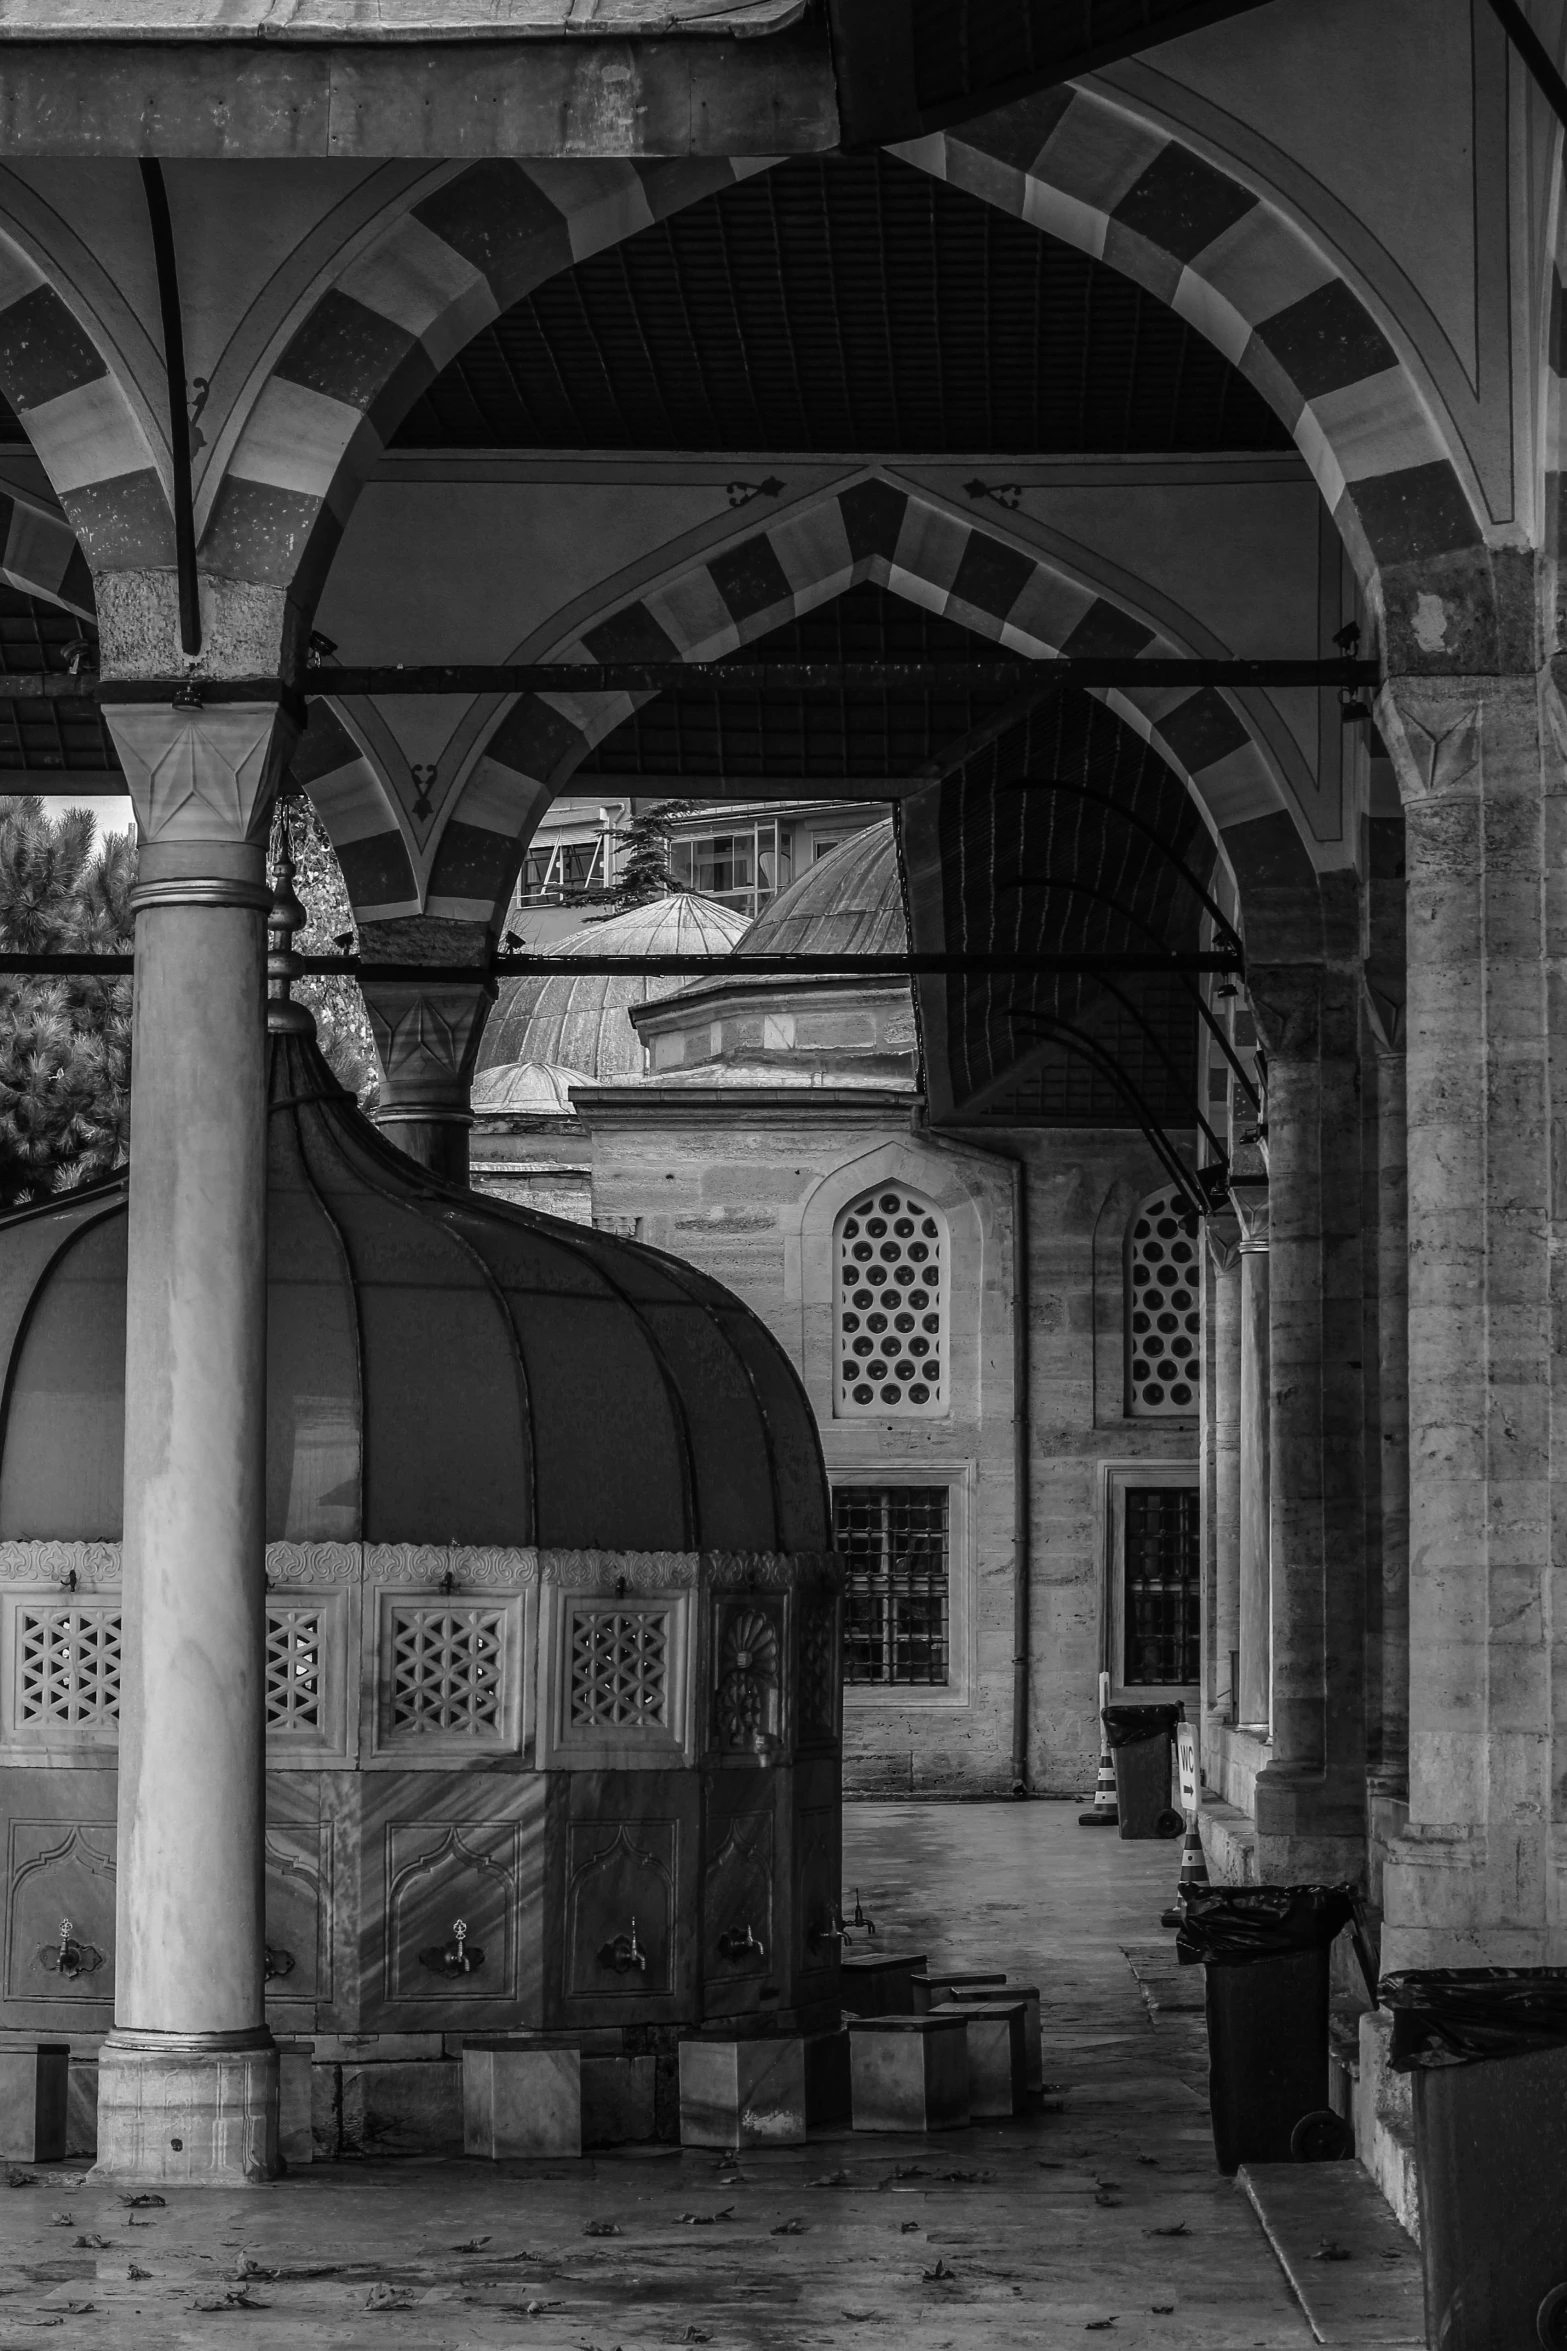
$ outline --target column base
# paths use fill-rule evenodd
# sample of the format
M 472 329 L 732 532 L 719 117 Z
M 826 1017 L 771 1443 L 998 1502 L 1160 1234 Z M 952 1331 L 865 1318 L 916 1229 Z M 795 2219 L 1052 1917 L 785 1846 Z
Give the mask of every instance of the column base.
M 1258 1875 L 1260 1883 L 1352 1883 L 1364 1887 L 1367 1870 L 1367 1843 L 1363 1789 L 1331 1783 L 1323 1773 L 1272 1760 L 1256 1775 L 1255 1794 Z
M 244 2033 L 183 2035 L 116 2028 L 99 2051 L 98 2158 L 91 2178 L 161 2184 L 235 2186 L 267 2182 L 279 2175 L 279 2058 L 270 2032 L 264 2026 Z

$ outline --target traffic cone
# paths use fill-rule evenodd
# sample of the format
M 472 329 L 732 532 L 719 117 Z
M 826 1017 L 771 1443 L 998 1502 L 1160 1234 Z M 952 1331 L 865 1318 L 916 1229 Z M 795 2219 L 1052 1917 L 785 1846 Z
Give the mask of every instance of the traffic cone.
M 1117 1791 L 1113 1759 L 1107 1742 L 1102 1735 L 1102 1745 L 1095 1790 L 1090 1808 L 1078 1815 L 1078 1825 L 1096 1827 L 1117 1827 L 1119 1822 Z
M 1184 1903 L 1191 1892 L 1208 1890 L 1210 1880 L 1200 1833 L 1195 1821 L 1188 1814 L 1175 1903 L 1161 1915 L 1161 1925 L 1178 1930 L 1184 1923 Z

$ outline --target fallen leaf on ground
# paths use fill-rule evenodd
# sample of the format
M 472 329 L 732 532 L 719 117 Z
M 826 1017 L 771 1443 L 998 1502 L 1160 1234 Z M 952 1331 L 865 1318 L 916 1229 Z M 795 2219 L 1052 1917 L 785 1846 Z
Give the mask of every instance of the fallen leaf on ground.
M 31 2173 L 9 2166 L 6 2175 L 6 2183 L 9 2188 L 18 2189 L 29 2187 L 37 2183 Z
M 1151 2227 L 1147 2233 L 1160 2237 L 1171 2238 L 1185 2237 L 1191 2234 L 1188 2224 L 1183 2222 L 1171 2225 Z
M 264 2278 L 274 2282 L 280 2275 L 278 2268 L 267 2269 L 242 2250 L 237 2256 L 230 2275 L 235 2279 Z
M 1173 2305 L 1153 2305 L 1149 2307 L 1153 2314 L 1164 2315 L 1173 2314 L 1177 2306 Z
M 1138 2164 L 1145 2166 L 1157 2166 L 1159 2159 L 1154 2156 L 1146 2154 L 1138 2154 L 1135 2159 Z
M 923 2167 L 917 2164 L 895 2166 L 889 2176 L 893 2180 L 901 2180 L 928 2176 Z
M 53 2304 L 52 2309 L 63 2314 L 82 2315 L 91 2313 L 96 2309 L 92 2300 L 80 2299 L 72 2299 Z
M 709 2214 L 701 2214 L 693 2212 L 684 2212 L 678 2217 L 683 2225 L 710 2225 L 731 2220 L 734 2214 L 734 2206 L 729 2206 Z
M 1351 2249 L 1343 2246 L 1330 2238 L 1322 2238 L 1317 2249 L 1309 2258 L 1321 2261 L 1346 2261 L 1354 2257 Z
M 943 2258 L 939 2257 L 933 2268 L 922 2270 L 922 2282 L 954 2282 L 958 2274 L 946 2265 Z
M 878 2311 L 870 2310 L 855 2310 L 843 2309 L 842 2316 L 851 2321 L 857 2323 L 878 2320 L 882 2314 Z
M 121 2194 L 119 2200 L 122 2205 L 132 2208 L 139 2208 L 165 2207 L 167 2201 L 161 2195 L 153 2192 L 143 2192 L 130 2194 Z
M 1038 2168 L 1058 2170 L 1067 2168 L 1066 2164 L 1058 2160 L 1042 2159 L 1037 2159 Z
M 370 2286 L 364 2308 L 371 2311 L 398 2309 L 412 2308 L 415 2298 L 414 2288 L 394 2285 L 384 2281 L 378 2281 Z
M 778 2235 L 799 2235 L 807 2233 L 806 2224 L 796 2217 L 771 2227 L 770 2233 Z
M 1115 2326 L 1118 2322 L 1115 2315 L 1099 2321 L 1086 2322 L 1085 2331 L 1104 2331 Z
M 618 2236 L 622 2233 L 618 2225 L 611 2221 L 593 2220 L 584 2225 L 582 2233 L 589 2237 L 609 2237 Z
M 679 2340 L 690 2343 L 705 2343 L 711 2340 L 710 2333 L 700 2329 L 693 2324 L 688 2324 Z
M 811 2188 L 833 2188 L 846 2186 L 852 2184 L 852 2176 L 846 2169 L 819 2177 L 806 2183 Z
M 191 2307 L 198 2312 L 211 2313 L 234 2310 L 259 2311 L 267 2309 L 269 2305 L 253 2300 L 246 2286 L 235 2286 L 228 2289 L 221 2295 L 197 2297 Z
M 108 2249 L 110 2240 L 95 2232 L 88 2232 L 77 2236 L 74 2242 L 74 2249 Z
M 132 2261 L 127 2266 L 127 2276 L 130 2281 L 145 2281 L 151 2279 L 152 2273 Z
M 56 2211 L 50 2215 L 50 2225 L 58 2227 L 69 2227 L 74 2226 L 74 2216 L 64 2211 Z
M 1098 2207 L 1111 2209 L 1122 2209 L 1122 2198 L 1101 2189 L 1095 2192 L 1094 2201 Z
M 488 2235 L 473 2236 L 455 2245 L 451 2250 L 462 2253 L 480 2252 L 491 2240 Z
M 920 2224 L 912 2221 L 901 2223 L 900 2233 L 919 2233 Z

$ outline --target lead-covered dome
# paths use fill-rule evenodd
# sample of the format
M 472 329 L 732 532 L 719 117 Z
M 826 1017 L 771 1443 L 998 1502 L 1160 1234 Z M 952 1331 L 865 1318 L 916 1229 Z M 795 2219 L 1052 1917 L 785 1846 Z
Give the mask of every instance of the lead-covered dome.
M 902 954 L 908 941 L 893 819 L 887 818 L 866 826 L 812 866 L 755 919 L 737 950 L 741 956 L 809 953 Z
M 814 1415 L 790 1362 L 757 1316 L 707 1275 L 643 1246 L 439 1183 L 383 1140 L 332 1076 L 311 1037 L 287 1034 L 270 1039 L 267 1539 L 480 1544 L 621 1550 L 823 1551 L 829 1543 L 824 1474 Z M 124 1177 L 0 1221 L 0 1539 L 113 1539 L 121 1535 L 127 1202 Z
M 683 985 L 681 979 L 628 971 L 501 981 L 498 1004 L 486 1026 L 478 1065 L 480 1073 L 503 1067 L 542 1063 L 562 1066 L 586 1079 L 612 1084 L 642 1075 L 642 1049 L 628 1015 L 630 1008 L 673 994 Z M 748 930 L 745 915 L 695 893 L 674 893 L 549 943 L 551 956 L 725 955 Z

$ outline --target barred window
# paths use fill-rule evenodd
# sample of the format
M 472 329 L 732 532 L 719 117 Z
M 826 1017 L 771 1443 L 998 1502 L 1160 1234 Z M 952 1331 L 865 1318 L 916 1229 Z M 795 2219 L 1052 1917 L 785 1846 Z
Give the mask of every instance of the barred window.
M 1197 1684 L 1200 1676 L 1200 1590 L 1199 1489 L 1194 1485 L 1175 1487 L 1128 1486 L 1125 1492 L 1124 1574 L 1125 1682 L 1128 1686 Z
M 1172 1186 L 1145 1199 L 1128 1230 L 1125 1294 L 1126 1308 L 1127 1409 L 1135 1417 L 1185 1416 L 1197 1410 L 1200 1340 L 1199 1243 L 1196 1218 Z
M 950 1491 L 940 1486 L 896 1487 L 843 1486 L 834 1489 L 835 1547 L 847 1562 L 844 1645 L 844 1679 L 851 1684 L 946 1685 L 948 1677 Z
M 835 1236 L 835 1410 L 841 1415 L 937 1415 L 947 1411 L 945 1288 L 947 1240 L 944 1218 L 927 1202 L 901 1185 L 889 1185 L 858 1198 L 839 1218 Z

